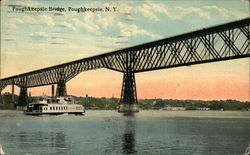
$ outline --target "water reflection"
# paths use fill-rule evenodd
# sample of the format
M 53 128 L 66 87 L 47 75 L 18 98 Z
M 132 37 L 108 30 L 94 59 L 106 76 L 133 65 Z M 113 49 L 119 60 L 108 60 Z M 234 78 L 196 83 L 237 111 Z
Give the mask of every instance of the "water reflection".
M 122 114 L 124 115 L 122 116 L 125 116 L 129 118 L 134 118 L 135 117 L 135 113 L 133 112 L 127 112 Z
M 122 150 L 124 154 L 131 154 L 137 152 L 135 149 L 135 145 L 136 141 L 135 139 L 136 133 L 136 123 L 134 119 L 134 115 L 132 114 L 128 115 L 125 116 L 129 116 L 125 122 L 125 130 L 123 136 L 123 143 L 122 147 L 123 146 Z
M 63 154 L 68 151 L 68 149 L 66 143 L 66 137 L 64 132 L 42 132 L 44 131 L 30 132 L 21 131 L 19 132 L 8 134 L 6 132 L 6 138 L 8 138 L 12 141 L 16 142 L 15 147 L 11 146 L 14 148 L 12 149 L 23 148 L 21 153 L 20 151 L 20 154 L 31 154 L 39 152 L 44 154 L 48 154 L 52 155 L 53 154 Z

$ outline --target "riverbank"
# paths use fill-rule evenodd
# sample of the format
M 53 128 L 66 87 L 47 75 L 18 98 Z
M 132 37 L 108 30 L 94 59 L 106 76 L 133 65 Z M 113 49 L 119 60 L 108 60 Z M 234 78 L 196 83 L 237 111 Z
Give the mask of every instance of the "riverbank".
M 5 109 L 15 110 L 14 105 L 9 103 L 3 103 L 5 104 L 0 104 L 0 110 L 7 110 Z

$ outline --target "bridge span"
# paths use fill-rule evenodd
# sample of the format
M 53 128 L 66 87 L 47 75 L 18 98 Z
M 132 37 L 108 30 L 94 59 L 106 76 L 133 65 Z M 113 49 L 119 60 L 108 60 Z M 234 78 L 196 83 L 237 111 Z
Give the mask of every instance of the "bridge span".
M 62 96 L 67 95 L 66 87 L 66 83 L 80 73 L 84 71 L 92 70 L 101 68 L 105 68 L 117 71 L 123 73 L 123 79 L 120 102 L 119 103 L 119 111 L 136 111 L 137 99 L 135 73 L 161 69 L 205 63 L 250 57 L 250 32 L 250 18 L 240 20 L 228 23 L 183 34 L 131 47 L 118 50 L 111 52 L 82 59 L 54 66 L 33 71 L 1 79 L 0 80 L 0 92 L 8 85 L 16 86 L 20 87 L 20 94 L 18 104 L 20 106 L 27 105 L 27 88 L 57 84 L 56 96 Z

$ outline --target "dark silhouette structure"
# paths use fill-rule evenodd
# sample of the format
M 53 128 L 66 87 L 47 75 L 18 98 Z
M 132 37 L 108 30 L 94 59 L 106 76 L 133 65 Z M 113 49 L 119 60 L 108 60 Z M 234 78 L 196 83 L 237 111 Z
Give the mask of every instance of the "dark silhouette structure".
M 80 73 L 85 71 L 102 68 L 106 68 L 123 73 L 123 80 L 120 103 L 119 102 L 120 111 L 136 111 L 137 98 L 135 78 L 135 73 L 167 68 L 171 68 L 181 66 L 185 66 L 204 63 L 249 57 L 250 56 L 250 52 L 249 48 L 250 40 L 249 28 L 250 18 L 245 19 L 192 32 L 168 38 L 131 47 L 99 55 L 78 60 L 50 67 L 6 78 L 0 79 L 0 92 L 8 85 L 15 85 L 21 88 L 20 93 L 19 101 L 18 105 L 27 105 L 27 88 L 48 85 L 57 85 L 56 96 L 62 96 L 67 95 L 66 87 L 66 83 Z

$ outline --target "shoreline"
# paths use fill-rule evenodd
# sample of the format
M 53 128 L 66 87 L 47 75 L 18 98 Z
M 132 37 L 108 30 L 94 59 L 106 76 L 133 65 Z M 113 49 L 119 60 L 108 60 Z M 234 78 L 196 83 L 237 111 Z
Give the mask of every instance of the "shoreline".
M 250 114 L 250 110 L 170 110 L 154 109 L 139 109 L 139 111 L 170 111 L 179 112 L 192 111 L 209 112 L 231 112 L 229 111 L 233 112 L 235 111 L 242 112 L 249 112 Z M 117 109 L 88 109 L 86 108 L 87 111 L 117 111 Z M 2 110 L 19 111 L 23 111 L 24 110 L 20 110 L 8 108 L 0 108 L 0 112 Z

